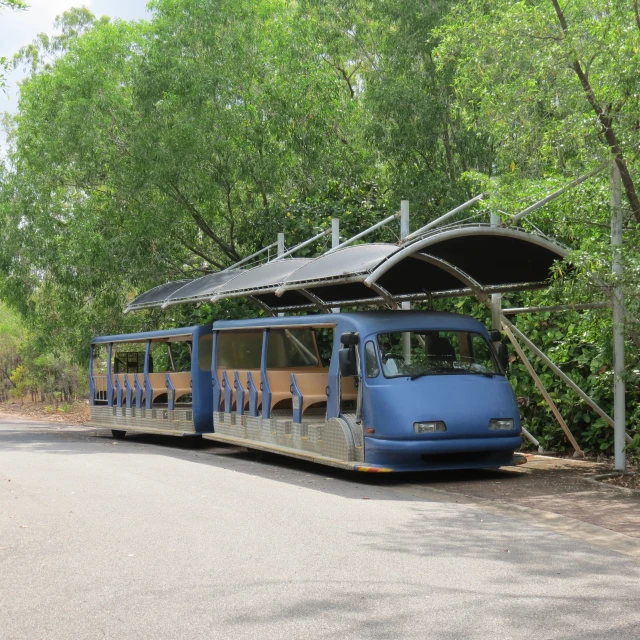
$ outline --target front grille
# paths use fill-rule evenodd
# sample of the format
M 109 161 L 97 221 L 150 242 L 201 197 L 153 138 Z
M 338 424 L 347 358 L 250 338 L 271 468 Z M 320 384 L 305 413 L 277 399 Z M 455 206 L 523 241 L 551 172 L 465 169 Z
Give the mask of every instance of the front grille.
M 465 452 L 437 454 L 425 454 L 420 457 L 422 461 L 436 465 L 463 464 L 461 463 L 472 464 L 476 464 L 489 463 L 505 457 L 504 451 L 483 451 L 479 452 Z

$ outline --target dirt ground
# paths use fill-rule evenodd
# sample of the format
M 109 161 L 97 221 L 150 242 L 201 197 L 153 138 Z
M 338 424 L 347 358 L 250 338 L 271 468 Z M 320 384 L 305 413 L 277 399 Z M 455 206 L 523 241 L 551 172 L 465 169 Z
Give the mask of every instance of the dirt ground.
M 90 417 L 90 409 L 88 401 L 81 401 L 65 406 L 64 410 L 60 405 L 57 410 L 53 405 L 39 402 L 34 403 L 30 402 L 8 402 L 0 403 L 0 414 L 7 418 L 11 417 L 56 423 L 71 424 L 82 424 L 89 421 Z
M 640 494 L 629 492 L 601 482 L 593 481 L 594 476 L 612 471 L 610 464 L 579 460 L 556 458 L 535 455 L 528 457 L 528 462 L 521 466 L 492 472 L 479 478 L 470 474 L 468 478 L 458 476 L 451 480 L 444 478 L 437 483 L 437 488 L 464 495 L 554 513 L 599 526 L 635 538 L 640 538 Z
M 632 474 L 626 474 L 602 479 L 602 482 L 624 488 L 635 490 L 640 490 L 640 472 L 637 471 Z

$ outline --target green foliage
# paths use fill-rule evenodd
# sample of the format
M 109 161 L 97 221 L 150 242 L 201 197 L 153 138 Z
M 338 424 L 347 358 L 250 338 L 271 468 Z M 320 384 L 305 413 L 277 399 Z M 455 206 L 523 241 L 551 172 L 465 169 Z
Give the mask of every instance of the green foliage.
M 20 352 L 20 347 L 25 338 L 25 333 L 19 316 L 6 307 L 7 306 L 0 302 L 0 400 L 4 400 L 16 385 L 11 378 L 13 372 L 19 365 L 21 361 Z
M 40 342 L 34 334 L 25 327 L 22 319 L 0 302 L 0 400 L 4 401 L 9 397 L 21 400 L 29 394 L 34 401 L 39 397 L 49 401 L 69 400 L 83 396 L 87 389 L 86 371 L 73 360 L 73 353 L 68 351 L 60 353 L 56 350 L 43 352 L 39 347 Z

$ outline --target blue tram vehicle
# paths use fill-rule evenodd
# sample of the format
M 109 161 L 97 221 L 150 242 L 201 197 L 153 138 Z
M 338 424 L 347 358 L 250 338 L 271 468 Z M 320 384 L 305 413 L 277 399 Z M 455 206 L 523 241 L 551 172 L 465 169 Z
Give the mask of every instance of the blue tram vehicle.
M 515 450 L 520 446 L 520 421 L 515 397 L 487 330 L 477 320 L 454 313 L 389 312 L 329 314 L 217 322 L 212 326 L 97 338 L 93 345 L 107 345 L 110 355 L 106 376 L 93 375 L 92 425 L 111 428 L 118 438 L 131 431 L 192 435 L 311 460 L 347 469 L 377 471 L 493 467 L 511 464 Z M 170 354 L 180 342 L 189 344 L 190 366 L 184 371 L 154 372 L 152 346 L 164 345 Z M 323 359 L 315 340 L 318 330 L 330 334 L 331 352 Z M 144 351 L 122 351 L 122 346 L 144 344 Z

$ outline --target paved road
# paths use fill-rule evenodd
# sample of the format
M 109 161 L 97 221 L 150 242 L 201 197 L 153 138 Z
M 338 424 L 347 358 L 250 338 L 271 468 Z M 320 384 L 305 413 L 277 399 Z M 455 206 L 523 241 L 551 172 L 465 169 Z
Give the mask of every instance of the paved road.
M 431 488 L 424 477 L 419 492 L 404 490 L 403 481 L 357 476 L 282 458 L 260 463 L 232 448 L 183 449 L 176 440 L 139 436 L 117 444 L 99 432 L 82 432 L 49 426 L 4 423 L 0 425 L 0 638 L 59 639 L 80 638 L 363 639 L 636 639 L 640 638 L 640 564 L 632 558 L 564 535 Z

